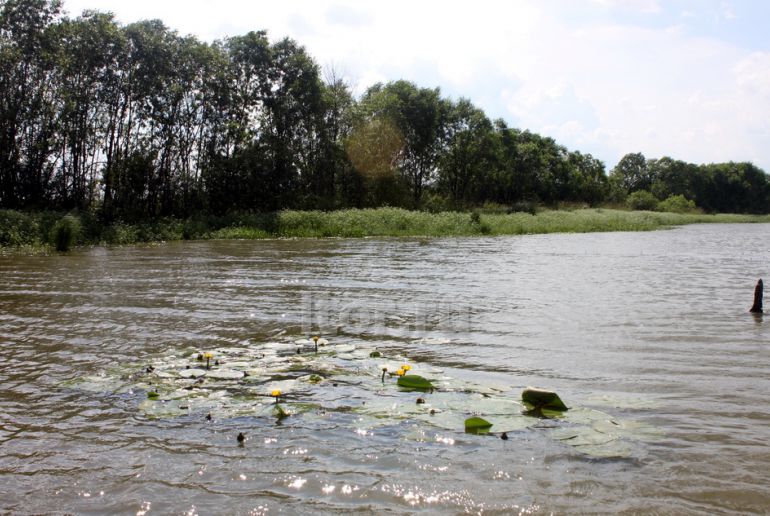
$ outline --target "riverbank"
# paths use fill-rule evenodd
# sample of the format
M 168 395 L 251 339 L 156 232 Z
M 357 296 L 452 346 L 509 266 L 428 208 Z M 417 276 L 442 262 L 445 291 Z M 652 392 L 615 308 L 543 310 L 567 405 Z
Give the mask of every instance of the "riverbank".
M 32 252 L 86 245 L 122 245 L 138 243 L 184 240 L 342 237 L 346 238 L 423 236 L 430 237 L 477 236 L 624 231 L 647 231 L 679 225 L 698 223 L 751 223 L 770 222 L 770 215 L 702 214 L 686 214 L 608 209 L 544 210 L 534 214 L 519 212 L 506 214 L 502 213 L 456 212 L 431 213 L 392 208 L 331 211 L 285 211 L 268 214 L 236 214 L 218 217 L 201 217 L 186 219 L 163 219 L 155 222 L 135 224 L 116 223 L 106 226 L 91 214 L 71 215 L 50 212 L 26 213 L 7 210 L 0 211 L 0 247 Z

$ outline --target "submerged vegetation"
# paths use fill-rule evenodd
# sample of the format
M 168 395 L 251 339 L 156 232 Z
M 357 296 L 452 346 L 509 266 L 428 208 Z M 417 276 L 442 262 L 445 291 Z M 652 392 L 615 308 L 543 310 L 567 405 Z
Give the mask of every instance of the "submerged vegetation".
M 126 364 L 69 381 L 64 387 L 99 396 L 120 394 L 135 403 L 137 411 L 145 417 L 156 419 L 212 420 L 252 418 L 278 422 L 283 425 L 329 423 L 337 430 L 348 427 L 366 433 L 385 427 L 404 434 L 404 438 L 424 441 L 428 432 L 464 433 L 480 435 L 495 435 L 507 441 L 507 432 L 543 432 L 556 441 L 581 454 L 597 457 L 632 457 L 639 442 L 660 440 L 661 431 L 644 423 L 622 419 L 601 411 L 584 407 L 567 408 L 556 393 L 527 387 L 519 396 L 517 387 L 490 387 L 454 378 L 450 372 L 419 361 L 404 365 L 405 356 L 372 357 L 375 349 L 364 344 L 328 343 L 317 349 L 311 339 L 287 337 L 273 342 L 247 341 L 238 346 L 214 348 L 208 351 L 171 349 L 145 358 L 151 365 Z M 200 356 L 215 358 L 214 365 L 203 368 Z M 242 444 L 246 439 L 241 432 L 236 440 Z M 387 378 L 379 372 L 396 371 Z M 542 419 L 548 419 L 548 426 L 541 425 Z
M 0 209 L 0 247 L 6 247 L 66 250 L 73 245 L 121 245 L 145 242 L 175 241 L 180 240 L 349 237 L 410 237 L 484 236 L 611 231 L 644 231 L 691 223 L 737 223 L 770 222 L 770 216 L 719 214 L 715 215 L 602 209 L 545 210 L 534 213 L 524 212 L 445 212 L 435 213 L 405 210 L 400 208 L 381 208 L 377 209 L 352 209 L 327 212 L 315 211 L 285 211 L 269 214 L 232 214 L 220 217 L 211 216 L 184 220 L 169 218 L 149 223 L 103 225 L 98 218 L 90 214 L 64 216 L 49 212 L 32 214 Z

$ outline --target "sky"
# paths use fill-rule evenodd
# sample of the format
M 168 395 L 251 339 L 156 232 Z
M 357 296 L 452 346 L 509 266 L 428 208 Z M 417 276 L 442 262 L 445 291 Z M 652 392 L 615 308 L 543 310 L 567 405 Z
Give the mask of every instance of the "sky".
M 157 18 L 183 35 L 191 34 L 208 41 L 265 29 L 273 42 L 288 36 L 303 45 L 321 67 L 344 77 L 358 95 L 377 81 L 410 80 L 422 87 L 439 87 L 445 97 L 469 99 L 491 118 L 503 118 L 509 125 L 549 136 L 570 149 L 589 153 L 605 162 L 609 171 L 625 153 L 641 152 L 649 159 L 667 156 L 695 163 L 750 161 L 770 172 L 770 29 L 770 2 L 763 0 L 476 0 L 472 1 L 392 0 L 374 2 L 358 0 L 64 0 L 64 8 L 73 17 L 88 9 L 113 12 L 121 23 Z

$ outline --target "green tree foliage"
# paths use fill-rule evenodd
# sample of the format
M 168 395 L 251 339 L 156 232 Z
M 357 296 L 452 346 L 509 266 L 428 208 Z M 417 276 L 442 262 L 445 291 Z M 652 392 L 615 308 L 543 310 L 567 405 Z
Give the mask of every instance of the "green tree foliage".
M 607 198 L 609 191 L 609 184 L 605 169 L 604 163 L 594 157 L 590 154 L 584 154 L 577 151 L 570 153 L 568 157 L 569 167 L 570 173 L 567 200 L 581 202 L 593 205 L 603 202 Z
M 718 212 L 751 213 L 758 214 L 770 212 L 770 182 L 766 173 L 751 163 L 739 163 L 733 162 L 704 165 L 697 165 L 666 157 L 648 160 L 641 153 L 626 155 L 613 170 L 610 177 L 611 184 L 620 186 L 626 193 L 638 191 L 640 185 L 646 185 L 643 190 L 652 192 L 659 201 L 679 196 L 695 203 L 696 207 L 708 212 Z
M 424 88 L 403 80 L 373 85 L 357 100 L 344 80 L 331 70 L 323 79 L 316 63 L 301 45 L 289 39 L 272 41 L 264 31 L 255 31 L 209 44 L 177 33 L 156 19 L 121 25 L 110 14 L 87 10 L 73 19 L 62 14 L 60 0 L 0 0 L 0 209 L 55 210 L 95 213 L 105 222 L 140 222 L 169 216 L 192 217 L 199 213 L 270 212 L 286 209 L 330 209 L 387 205 L 438 210 L 495 204 L 509 210 L 541 204 L 622 202 L 633 192 L 651 192 L 658 201 L 682 197 L 705 211 L 770 212 L 770 185 L 764 172 L 750 163 L 727 163 L 699 166 L 666 157 L 648 160 L 640 153 L 625 155 L 607 178 L 604 164 L 589 154 L 569 150 L 547 136 L 509 127 L 501 119 L 493 122 L 468 99 L 447 99 L 438 88 Z
M 7 0 L 0 5 L 0 206 L 7 208 L 44 207 L 50 202 L 52 171 L 51 158 L 56 132 L 55 82 L 54 77 L 57 60 L 57 39 L 53 33 L 54 22 L 61 9 L 60 1 L 38 0 Z
M 481 110 L 472 105 L 469 100 L 463 99 L 450 106 L 446 127 L 447 143 L 440 159 L 439 189 L 447 194 L 456 206 L 475 205 L 486 198 L 490 172 L 497 167 L 498 152 L 496 136 L 491 122 Z
M 647 161 L 642 153 L 632 153 L 624 155 L 611 172 L 611 176 L 621 187 L 627 193 L 631 193 L 640 190 L 648 190 L 652 187 L 653 179 Z
M 750 163 L 730 163 L 712 164 L 701 167 L 695 190 L 695 200 L 697 205 L 707 211 L 712 212 L 766 213 L 770 210 L 770 184 L 767 176 L 762 170 Z
M 393 164 L 411 190 L 413 206 L 419 207 L 424 190 L 435 180 L 435 172 L 446 143 L 446 131 L 450 106 L 448 102 L 442 99 L 439 89 L 419 88 L 412 83 L 405 81 L 396 81 L 385 85 L 377 84 L 369 88 L 362 98 L 358 110 L 360 121 L 365 124 L 374 122 L 396 128 L 404 145 L 392 158 Z
M 659 159 L 650 159 L 647 163 L 650 176 L 654 178 L 650 188 L 653 194 L 659 199 L 665 199 L 671 196 L 681 195 L 689 199 L 694 199 L 696 195 L 696 187 L 699 174 L 699 170 L 698 166 L 668 157 L 664 157 Z

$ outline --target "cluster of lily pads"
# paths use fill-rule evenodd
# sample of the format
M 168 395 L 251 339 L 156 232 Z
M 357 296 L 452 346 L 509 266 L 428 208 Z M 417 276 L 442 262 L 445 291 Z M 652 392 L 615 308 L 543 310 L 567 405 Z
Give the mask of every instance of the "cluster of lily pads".
M 640 423 L 618 420 L 603 412 L 586 408 L 568 408 L 555 392 L 532 388 L 523 389 L 520 399 L 511 399 L 505 391 L 461 381 L 426 363 L 409 362 L 402 356 L 387 357 L 373 346 L 344 343 L 334 344 L 320 337 L 258 343 L 243 341 L 231 346 L 202 349 L 171 350 L 149 358 L 145 364 L 120 366 L 71 382 L 71 387 L 102 393 L 129 393 L 143 397 L 137 408 L 149 418 L 169 418 L 198 414 L 207 418 L 264 417 L 282 420 L 290 417 L 311 419 L 337 412 L 355 413 L 357 428 L 371 428 L 408 420 L 427 428 L 495 435 L 507 439 L 509 433 L 533 427 L 544 428 L 553 438 L 575 447 L 578 451 L 595 456 L 626 456 L 631 453 L 633 440 L 657 438 L 660 434 L 656 429 Z

